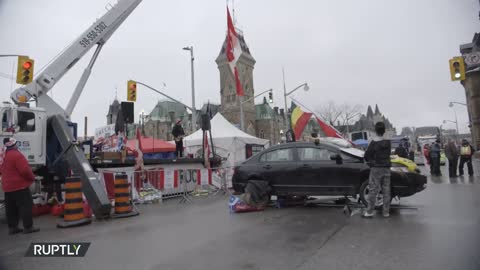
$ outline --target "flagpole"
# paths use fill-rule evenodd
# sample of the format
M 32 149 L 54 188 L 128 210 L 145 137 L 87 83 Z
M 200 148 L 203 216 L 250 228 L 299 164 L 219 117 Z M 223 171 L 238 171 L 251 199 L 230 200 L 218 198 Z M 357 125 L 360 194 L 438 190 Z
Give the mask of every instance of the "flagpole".
M 287 130 L 291 129 L 290 128 L 290 123 L 288 115 L 287 100 L 286 86 L 285 81 L 285 77 L 284 68 L 282 67 L 283 82 L 284 94 L 284 100 L 285 104 L 284 110 L 284 114 L 286 125 Z
M 244 115 L 243 106 L 243 96 L 238 96 L 239 103 L 240 109 L 240 126 L 242 131 L 245 131 Z
M 307 107 L 303 104 L 301 103 L 293 97 L 290 97 L 292 100 L 300 105 L 304 108 L 308 110 L 308 111 L 312 113 L 316 116 L 317 116 L 315 112 Z

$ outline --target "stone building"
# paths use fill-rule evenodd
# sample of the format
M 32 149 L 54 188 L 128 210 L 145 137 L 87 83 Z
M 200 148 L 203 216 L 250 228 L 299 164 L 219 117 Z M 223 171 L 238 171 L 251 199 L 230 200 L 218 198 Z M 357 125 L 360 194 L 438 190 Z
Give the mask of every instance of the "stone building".
M 379 122 L 381 121 L 385 123 L 386 129 L 385 136 L 389 138 L 396 135 L 396 130 L 390 122 L 380 111 L 377 104 L 375 107 L 375 111 L 374 113 L 370 104 L 367 109 L 367 113 L 361 115 L 359 120 L 351 126 L 349 126 L 350 134 L 350 139 L 353 141 L 359 139 L 364 139 L 369 140 L 375 135 L 375 131 L 374 127 L 375 123 Z
M 187 109 L 182 104 L 172 101 L 167 100 L 163 100 L 158 102 L 151 112 L 145 117 L 144 121 L 141 126 L 142 132 L 147 136 L 161 139 L 169 141 L 173 140 L 173 137 L 171 133 L 172 128 L 175 123 L 177 119 L 181 119 L 186 134 L 190 134 L 191 126 L 191 114 L 187 112 Z
M 277 107 L 272 108 L 267 101 L 265 96 L 262 103 L 255 105 L 256 117 L 255 123 L 256 129 L 255 136 L 259 138 L 268 139 L 270 140 L 270 144 L 276 144 L 281 141 L 281 137 L 280 132 L 281 130 L 285 131 L 285 125 L 284 110 Z
M 106 118 L 107 116 L 107 125 L 114 124 L 116 123 L 118 113 L 119 113 L 121 109 L 121 105 L 119 101 L 115 98 L 111 105 L 110 104 L 109 108 Z

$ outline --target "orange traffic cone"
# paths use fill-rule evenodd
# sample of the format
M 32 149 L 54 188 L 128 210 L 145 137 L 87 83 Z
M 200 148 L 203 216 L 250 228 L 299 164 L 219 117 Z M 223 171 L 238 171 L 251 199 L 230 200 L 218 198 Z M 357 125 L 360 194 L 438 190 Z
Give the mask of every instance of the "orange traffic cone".
M 74 176 L 66 178 L 65 188 L 66 192 L 65 197 L 64 212 L 64 216 L 63 220 L 58 222 L 57 225 L 58 228 L 65 228 L 86 225 L 91 223 L 91 219 L 86 217 L 84 213 L 82 190 L 82 186 L 80 177 Z
M 115 200 L 115 208 L 114 206 L 115 211 L 112 217 L 115 218 L 119 218 L 130 217 L 139 215 L 139 212 L 134 209 L 133 206 L 130 194 L 130 185 L 128 182 L 128 176 L 125 174 L 115 174 L 114 184 Z

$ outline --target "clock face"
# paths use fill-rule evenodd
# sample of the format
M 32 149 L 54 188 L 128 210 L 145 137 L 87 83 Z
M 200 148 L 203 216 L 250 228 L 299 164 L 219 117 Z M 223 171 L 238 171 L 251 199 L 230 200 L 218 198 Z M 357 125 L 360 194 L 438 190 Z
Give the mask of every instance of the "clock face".
M 466 65 L 471 65 L 480 64 L 480 53 L 476 52 L 475 52 L 466 56 L 465 61 L 468 64 Z

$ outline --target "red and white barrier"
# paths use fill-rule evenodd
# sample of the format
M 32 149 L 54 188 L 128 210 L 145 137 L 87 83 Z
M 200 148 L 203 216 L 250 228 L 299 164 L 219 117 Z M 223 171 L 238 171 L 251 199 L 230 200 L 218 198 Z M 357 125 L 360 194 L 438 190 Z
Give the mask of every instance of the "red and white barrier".
M 201 169 L 197 170 L 197 185 L 201 186 L 212 185 L 212 169 Z
M 132 199 L 136 199 L 138 192 L 148 183 L 156 189 L 160 190 L 164 198 L 180 196 L 185 192 L 185 186 L 182 184 L 181 179 L 185 182 L 187 192 L 191 192 L 198 186 L 208 186 L 213 185 L 219 187 L 212 179 L 212 174 L 217 174 L 211 170 L 213 169 L 197 169 L 159 168 L 161 167 L 146 168 L 145 172 L 134 171 L 132 167 L 127 168 L 99 169 L 99 173 L 108 195 L 110 199 L 114 199 L 114 173 L 123 173 L 127 174 L 129 181 L 135 189 Z

